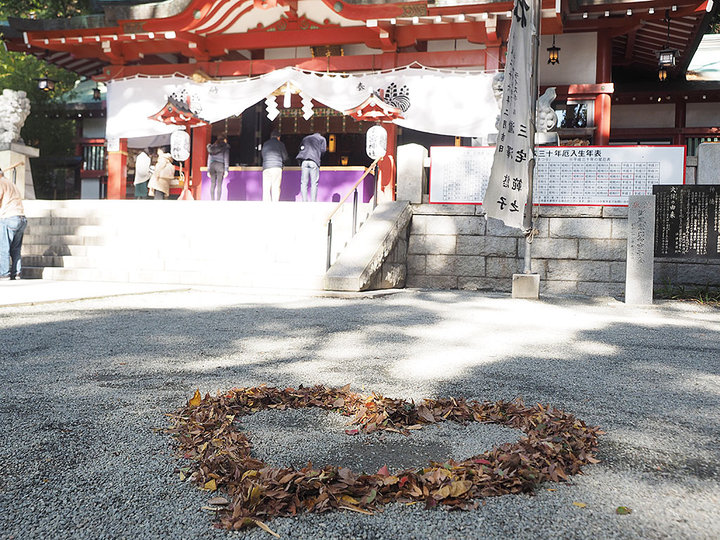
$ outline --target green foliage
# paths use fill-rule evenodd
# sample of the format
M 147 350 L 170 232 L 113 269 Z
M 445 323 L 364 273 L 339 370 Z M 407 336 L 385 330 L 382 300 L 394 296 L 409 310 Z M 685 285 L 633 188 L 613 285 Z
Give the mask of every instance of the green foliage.
M 88 11 L 90 4 L 90 0 L 0 0 L 0 18 L 12 17 L 35 18 L 40 19 L 44 18 L 67 17 L 79 15 Z
M 666 299 L 692 301 L 702 304 L 720 307 L 720 289 L 707 285 L 703 287 L 694 287 L 692 288 L 681 285 L 676 285 L 668 281 L 663 285 L 654 291 L 655 298 L 662 299 Z
M 48 160 L 54 158 L 65 158 L 73 156 L 75 152 L 75 121 L 54 117 L 64 109 L 58 98 L 62 95 L 72 91 L 77 75 L 42 61 L 31 55 L 8 51 L 0 47 L 0 89 L 24 90 L 31 102 L 31 112 L 21 131 L 21 136 L 26 144 L 40 149 L 41 159 L 32 159 L 32 166 L 36 195 L 41 198 L 52 197 L 57 176 Z M 46 92 L 37 88 L 37 79 L 45 76 L 57 81 L 54 92 Z
M 0 88 L 9 88 L 15 90 L 25 90 L 33 106 L 42 108 L 53 107 L 58 97 L 73 89 L 78 76 L 61 68 L 44 62 L 31 55 L 10 51 L 6 51 L 0 47 Z M 41 91 L 37 86 L 37 79 L 45 76 L 56 81 L 56 89 L 52 92 Z
M 64 109 L 58 98 L 72 90 L 78 75 L 42 61 L 33 56 L 5 50 L 0 44 L 0 89 L 24 90 L 31 102 L 31 113 L 24 125 L 20 135 L 28 146 L 39 147 L 41 158 L 31 160 L 36 194 L 40 198 L 53 198 L 57 190 L 56 185 L 58 178 L 64 179 L 66 172 L 64 168 L 55 169 L 52 160 L 63 159 L 74 156 L 76 130 L 74 121 L 54 117 Z M 89 12 L 91 0 L 0 0 L 0 20 L 9 17 L 32 18 L 37 19 L 78 16 Z M 56 86 L 54 92 L 46 92 L 37 88 L 37 79 L 47 77 L 56 81 Z

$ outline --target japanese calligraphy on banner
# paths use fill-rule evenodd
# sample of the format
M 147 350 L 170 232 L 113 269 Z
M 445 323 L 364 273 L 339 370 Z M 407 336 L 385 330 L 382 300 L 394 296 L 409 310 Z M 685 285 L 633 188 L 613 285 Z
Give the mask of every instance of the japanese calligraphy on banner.
M 530 170 L 529 161 L 532 157 L 533 147 L 529 132 L 531 115 L 532 101 L 534 94 L 530 85 L 530 78 L 532 71 L 532 39 L 535 4 L 534 0 L 515 0 L 510 32 L 498 137 L 487 190 L 483 198 L 486 216 L 502 220 L 507 226 L 519 228 L 523 227 L 523 214 L 528 195 L 528 186 Z

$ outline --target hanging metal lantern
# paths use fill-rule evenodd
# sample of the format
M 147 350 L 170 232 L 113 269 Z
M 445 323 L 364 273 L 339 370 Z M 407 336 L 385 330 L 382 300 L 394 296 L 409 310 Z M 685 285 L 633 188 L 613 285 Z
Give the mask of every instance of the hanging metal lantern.
M 666 10 L 667 34 L 665 47 L 661 50 L 655 52 L 658 58 L 658 69 L 659 67 L 658 76 L 660 81 L 665 81 L 668 76 L 668 69 L 675 67 L 677 58 L 679 51 L 670 47 L 669 43 L 670 37 L 670 19 L 669 10 Z
M 552 46 L 547 49 L 549 55 L 547 64 L 559 64 L 559 54 L 560 48 L 556 46 L 555 41 L 555 35 L 553 35 L 553 42 Z
M 57 81 L 49 78 L 46 73 L 42 78 L 35 79 L 37 82 L 38 88 L 43 91 L 48 92 L 54 91 Z

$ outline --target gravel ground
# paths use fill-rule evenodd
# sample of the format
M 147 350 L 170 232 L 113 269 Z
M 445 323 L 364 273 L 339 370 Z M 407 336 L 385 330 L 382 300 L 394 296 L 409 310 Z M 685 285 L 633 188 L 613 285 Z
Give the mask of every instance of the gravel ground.
M 373 516 L 344 511 L 271 520 L 268 525 L 284 538 L 372 539 L 639 538 L 720 538 L 720 310 L 689 303 L 663 302 L 642 309 L 612 300 L 549 299 L 533 302 L 477 293 L 408 290 L 376 298 L 329 298 L 288 295 L 260 296 L 229 290 L 199 289 L 0 309 L 0 538 L 270 539 L 262 530 L 234 533 L 213 529 L 213 515 L 202 509 L 210 495 L 180 481 L 171 439 L 156 430 L 167 425 L 165 414 L 180 408 L 196 389 L 212 393 L 236 386 L 322 384 L 407 399 L 450 396 L 484 400 L 523 398 L 527 403 L 549 403 L 603 428 L 598 457 L 603 461 L 563 484 L 543 484 L 535 495 L 486 498 L 476 510 L 464 512 L 392 504 Z M 393 468 L 424 464 L 431 459 L 464 458 L 519 436 L 519 432 L 498 426 L 445 424 L 413 432 L 409 438 L 392 434 L 345 436 L 345 418 L 322 410 L 268 411 L 243 419 L 240 426 L 251 434 L 256 455 L 274 464 L 337 463 L 372 472 L 384 463 Z M 632 508 L 631 515 L 616 515 L 618 505 Z

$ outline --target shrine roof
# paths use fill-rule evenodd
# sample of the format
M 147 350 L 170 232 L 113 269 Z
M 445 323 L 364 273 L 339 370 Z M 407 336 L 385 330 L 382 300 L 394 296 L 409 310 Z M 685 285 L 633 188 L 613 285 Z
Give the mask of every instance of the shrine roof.
M 490 46 L 503 47 L 509 28 L 508 12 L 514 3 L 510 0 L 442 0 L 406 2 L 387 2 L 375 0 L 169 0 L 162 2 L 95 0 L 101 12 L 80 17 L 38 20 L 10 18 L 8 27 L 0 28 L 8 48 L 29 53 L 84 76 L 96 76 L 108 65 L 171 65 L 192 62 L 223 62 L 254 58 L 247 51 L 287 47 L 312 46 L 358 43 L 383 52 L 397 52 L 434 39 L 467 39 Z M 678 50 L 678 63 L 670 76 L 684 75 L 702 37 L 720 6 L 720 0 L 687 0 L 543 0 L 543 34 L 603 32 L 611 34 L 613 66 L 650 74 L 657 71 L 657 51 L 667 47 Z

